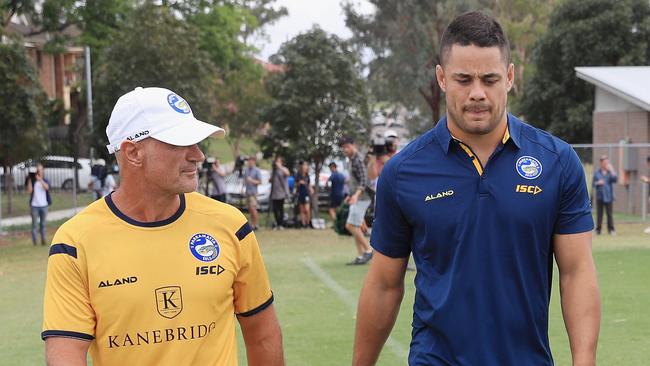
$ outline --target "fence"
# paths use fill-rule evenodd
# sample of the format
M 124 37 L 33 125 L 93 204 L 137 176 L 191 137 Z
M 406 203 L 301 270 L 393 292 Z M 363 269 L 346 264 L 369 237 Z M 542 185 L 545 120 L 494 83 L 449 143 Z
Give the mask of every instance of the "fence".
M 642 182 L 642 176 L 650 177 L 650 162 L 646 162 L 650 154 L 650 143 L 627 143 L 623 141 L 619 143 L 595 144 L 576 144 L 572 145 L 583 163 L 589 191 L 592 195 L 593 172 L 599 168 L 601 155 L 607 155 L 618 176 L 618 181 L 614 186 L 614 211 L 620 214 L 627 215 L 629 220 L 647 220 L 650 208 L 648 202 L 650 185 Z

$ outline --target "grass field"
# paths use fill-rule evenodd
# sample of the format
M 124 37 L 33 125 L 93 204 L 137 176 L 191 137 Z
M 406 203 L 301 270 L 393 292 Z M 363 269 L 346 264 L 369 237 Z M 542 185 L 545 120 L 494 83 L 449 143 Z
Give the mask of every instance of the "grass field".
M 353 256 L 352 238 L 338 237 L 331 230 L 313 231 L 286 230 L 279 232 L 263 229 L 257 232 L 276 298 L 275 306 L 283 329 L 287 365 L 350 365 L 356 302 L 367 267 L 356 267 L 343 265 Z M 618 236 L 612 237 L 606 235 L 594 237 L 594 254 L 598 269 L 602 296 L 603 314 L 598 356 L 599 365 L 648 365 L 650 358 L 650 262 L 650 235 L 642 234 L 643 224 L 618 225 Z M 14 232 L 0 238 L 0 307 L 0 365 L 32 365 L 44 363 L 43 346 L 40 336 L 44 274 L 47 257 L 47 247 L 32 247 L 27 233 Z M 379 365 L 404 365 L 410 337 L 411 308 L 414 294 L 413 283 L 414 273 L 409 272 L 406 279 L 407 289 L 403 305 L 389 344 L 384 348 Z M 556 273 L 550 312 L 550 338 L 557 365 L 570 365 L 570 354 L 560 311 Z
M 30 210 L 29 203 L 30 195 L 23 191 L 19 193 L 14 192 L 12 199 L 13 208 L 11 216 L 8 214 L 7 197 L 6 192 L 3 191 L 2 202 L 2 218 L 30 215 Z M 56 191 L 51 192 L 52 204 L 48 209 L 52 211 L 71 208 L 74 207 L 74 203 L 72 191 Z M 77 193 L 77 198 L 76 207 L 82 207 L 87 205 L 93 201 L 93 197 L 91 192 L 86 191 Z

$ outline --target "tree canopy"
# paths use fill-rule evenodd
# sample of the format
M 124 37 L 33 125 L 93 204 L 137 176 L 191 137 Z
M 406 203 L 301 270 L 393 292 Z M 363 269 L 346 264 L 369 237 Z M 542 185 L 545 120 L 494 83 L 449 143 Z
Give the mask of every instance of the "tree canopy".
M 139 86 L 147 87 L 152 86 L 164 87 L 175 91 L 188 100 L 196 117 L 208 121 L 215 117 L 214 88 L 216 80 L 216 70 L 206 51 L 200 49 L 201 42 L 196 28 L 174 16 L 168 7 L 146 4 L 136 10 L 119 31 L 111 38 L 111 42 L 101 57 L 101 64 L 96 69 L 96 97 L 95 101 L 96 119 L 95 140 L 100 142 L 98 148 L 106 144 L 105 129 L 113 107 L 119 96 Z M 101 153 L 106 149 L 99 149 Z
M 361 74 L 355 66 L 358 62 L 358 56 L 348 45 L 337 36 L 328 34 L 319 28 L 315 27 L 309 31 L 299 35 L 282 45 L 278 53 L 270 58 L 274 63 L 282 64 L 285 70 L 271 75 L 268 83 L 269 93 L 273 99 L 265 115 L 271 127 L 263 142 L 265 153 L 280 153 L 288 157 L 315 161 L 318 170 L 324 159 L 331 155 L 338 141 L 343 135 L 356 136 L 368 136 L 368 121 L 367 94 Z
M 574 67 L 581 66 L 617 66 L 648 65 L 650 61 L 650 3 L 645 0 L 624 0 L 613 2 L 606 0 L 568 0 L 561 3 L 551 14 L 548 30 L 539 40 L 533 58 L 536 71 L 532 79 L 526 86 L 521 110 L 529 121 L 572 143 L 591 142 L 592 130 L 591 124 L 594 98 L 594 87 L 576 77 Z

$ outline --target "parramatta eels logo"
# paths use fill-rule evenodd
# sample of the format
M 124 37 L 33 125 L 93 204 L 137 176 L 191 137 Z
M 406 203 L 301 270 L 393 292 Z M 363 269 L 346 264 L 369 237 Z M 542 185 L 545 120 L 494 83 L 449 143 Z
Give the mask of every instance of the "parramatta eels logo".
M 517 160 L 516 165 L 516 169 L 519 175 L 526 179 L 536 179 L 541 175 L 542 171 L 542 164 L 536 158 L 529 156 L 522 156 Z
M 176 94 L 175 93 L 171 93 L 167 96 L 167 100 L 170 106 L 176 111 L 180 113 L 187 114 L 191 113 L 191 110 L 189 104 L 182 98 Z
M 220 253 L 220 248 L 216 240 L 212 236 L 202 233 L 193 235 L 189 242 L 190 252 L 198 259 L 204 262 L 209 262 L 217 259 Z

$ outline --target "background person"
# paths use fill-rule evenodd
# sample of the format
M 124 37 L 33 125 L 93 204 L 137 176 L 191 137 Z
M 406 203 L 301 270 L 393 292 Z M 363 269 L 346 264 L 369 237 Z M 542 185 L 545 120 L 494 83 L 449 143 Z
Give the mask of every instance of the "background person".
M 308 228 L 311 224 L 311 211 L 310 198 L 313 192 L 310 182 L 309 169 L 309 165 L 307 161 L 301 161 L 299 165 L 295 179 L 295 193 L 296 193 L 299 211 L 300 223 L 302 228 Z
M 258 203 L 257 201 L 258 187 L 261 183 L 261 171 L 256 165 L 256 157 L 252 154 L 247 161 L 247 166 L 244 171 L 245 183 L 245 192 L 247 199 L 247 203 L 251 219 L 253 230 L 258 230 L 258 216 L 259 218 L 257 207 Z
M 650 156 L 648 156 L 646 160 L 647 160 L 648 171 L 648 175 L 643 175 L 640 177 L 642 182 L 648 184 L 647 190 L 648 192 L 648 207 L 650 207 Z M 644 233 L 649 234 L 650 234 L 650 227 L 649 227 L 645 229 L 644 228 Z
M 44 168 L 42 164 L 38 162 L 35 172 L 30 172 L 27 178 L 26 187 L 30 197 L 29 201 L 32 223 L 32 230 L 31 232 L 33 245 L 37 245 L 37 236 L 40 231 L 41 245 L 46 245 L 46 224 L 48 209 L 48 207 L 52 202 L 49 190 L 50 186 L 49 182 L 44 176 Z
M 366 167 L 353 139 L 349 137 L 343 137 L 339 143 L 343 152 L 350 160 L 349 178 L 350 194 L 344 201 L 350 205 L 349 213 L 345 227 L 351 233 L 354 238 L 358 255 L 348 264 L 353 265 L 360 265 L 368 263 L 372 258 L 373 252 L 367 240 L 361 230 L 361 226 L 365 219 L 365 215 L 366 211 L 370 205 L 371 199 L 367 192 L 368 182 Z
M 272 205 L 275 221 L 275 228 L 280 230 L 284 229 L 284 204 L 285 200 L 289 195 L 288 177 L 290 176 L 290 172 L 283 164 L 283 158 L 280 156 L 276 156 L 273 163 L 271 181 L 271 195 Z
M 189 104 L 175 92 L 161 88 L 137 88 L 119 98 L 112 112 L 107 129 L 109 153 L 115 153 L 120 169 L 121 181 L 118 190 L 101 200 L 95 201 L 59 228 L 50 247 L 45 288 L 43 332 L 48 365 L 86 365 L 88 350 L 94 365 L 209 365 L 232 366 L 237 364 L 236 319 L 241 327 L 249 365 L 279 366 L 284 365 L 281 332 L 273 307 L 273 296 L 255 235 L 245 217 L 237 209 L 195 192 L 198 186 L 198 168 L 205 158 L 197 144 L 206 137 L 224 135 L 223 129 L 197 120 L 192 114 Z
M 101 159 L 97 159 L 91 169 L 91 177 L 90 188 L 92 191 L 94 200 L 97 200 L 105 196 L 105 189 L 104 187 L 107 174 L 106 164 L 105 160 L 100 158 Z
M 212 165 L 210 173 L 210 178 L 212 182 L 212 191 L 210 197 L 218 201 L 226 203 L 226 185 L 225 178 L 226 174 L 225 167 L 223 166 L 218 158 L 216 158 Z
M 386 162 L 397 153 L 399 142 L 399 137 L 396 131 L 388 128 L 383 134 L 385 149 L 380 152 L 372 151 L 369 155 L 369 161 L 367 170 L 368 172 L 368 179 L 374 182 L 373 187 L 376 187 L 376 181 L 381 173 Z
M 330 217 L 333 222 L 336 218 L 336 210 L 343 202 L 345 198 L 344 192 L 344 188 L 346 180 L 345 176 L 340 172 L 338 170 L 337 164 L 334 162 L 330 162 L 329 167 L 331 173 L 328 179 L 330 183 L 330 199 L 328 211 Z
M 596 234 L 600 236 L 603 216 L 603 209 L 606 213 L 607 219 L 607 230 L 610 235 L 616 235 L 612 212 L 612 208 L 615 198 L 613 184 L 617 182 L 618 178 L 616 173 L 606 154 L 600 157 L 600 168 L 593 173 L 592 186 L 595 191 L 597 215 Z
M 374 365 L 395 321 L 404 292 L 404 278 L 408 257 L 411 251 L 417 268 L 412 338 L 408 361 L 410 365 L 473 365 L 490 366 L 553 365 L 548 339 L 549 308 L 554 258 L 558 266 L 562 309 L 574 365 L 595 365 L 600 321 L 600 297 L 591 247 L 593 223 L 584 173 L 580 160 L 570 145 L 506 113 L 507 95 L 514 82 L 514 66 L 510 60 L 510 47 L 502 28 L 494 18 L 480 12 L 468 12 L 454 19 L 442 35 L 436 79 L 445 96 L 446 116 L 387 162 L 379 179 L 376 213 L 371 239 L 375 254 L 364 283 L 358 306 L 353 365 Z

